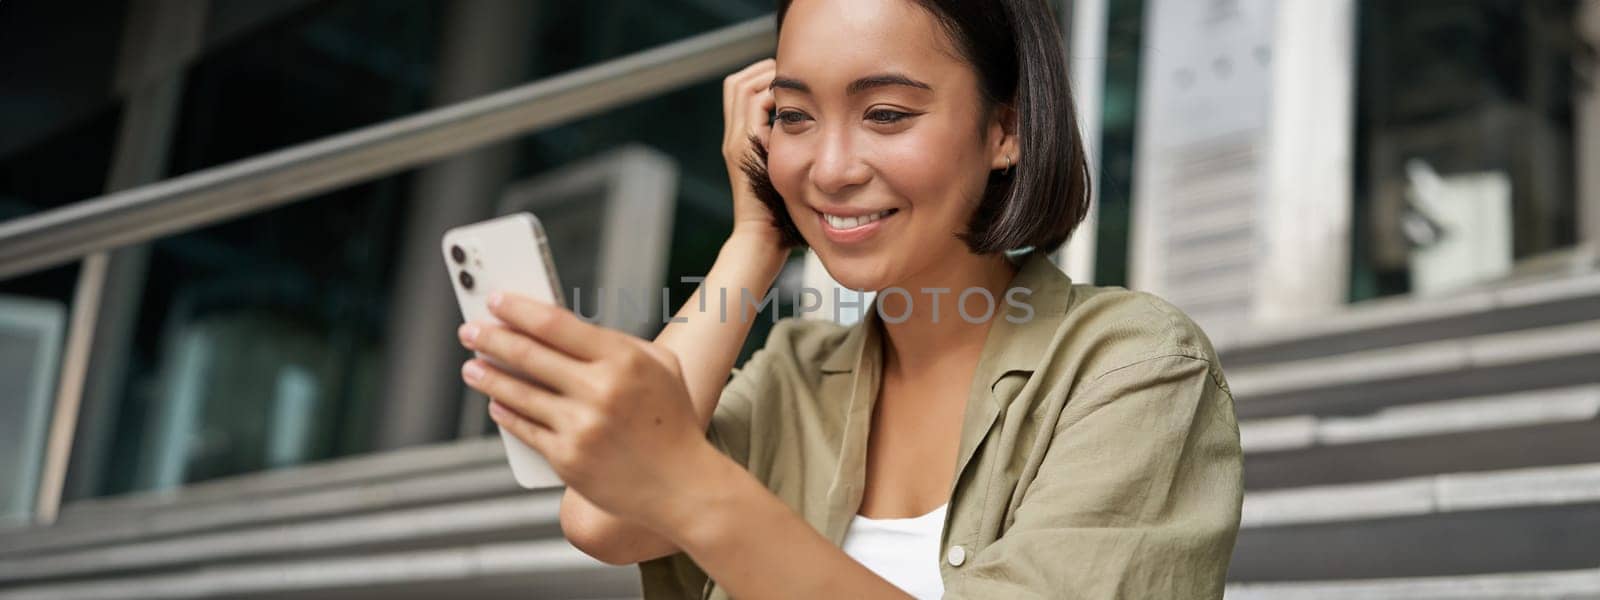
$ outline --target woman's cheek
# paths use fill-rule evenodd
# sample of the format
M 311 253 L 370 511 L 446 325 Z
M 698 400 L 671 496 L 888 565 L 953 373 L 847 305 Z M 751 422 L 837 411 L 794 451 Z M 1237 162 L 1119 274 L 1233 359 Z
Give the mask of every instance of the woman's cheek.
M 879 175 L 898 196 L 912 203 L 919 212 L 938 210 L 936 205 L 943 196 L 951 192 L 954 159 L 939 150 L 949 147 L 951 142 L 926 136 L 904 136 L 893 143 L 879 146 Z
M 794 155 L 775 141 L 768 155 L 768 176 L 774 188 L 783 199 L 792 219 L 804 233 L 811 224 L 809 217 L 809 209 L 803 200 L 804 178 L 803 169 L 798 166 L 797 161 L 791 159 Z
M 787 141 L 781 140 L 779 135 L 774 133 L 768 155 L 767 165 L 768 175 L 775 189 L 785 198 L 797 197 L 799 172 L 796 149 Z

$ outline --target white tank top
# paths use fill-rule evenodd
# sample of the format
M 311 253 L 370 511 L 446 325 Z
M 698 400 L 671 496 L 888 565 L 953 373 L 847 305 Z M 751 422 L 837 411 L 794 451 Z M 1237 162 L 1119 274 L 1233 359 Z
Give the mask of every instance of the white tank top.
M 883 578 L 919 600 L 940 598 L 944 591 L 939 568 L 941 536 L 948 503 L 923 516 L 894 519 L 873 519 L 857 515 L 853 517 L 841 545 L 844 552 Z

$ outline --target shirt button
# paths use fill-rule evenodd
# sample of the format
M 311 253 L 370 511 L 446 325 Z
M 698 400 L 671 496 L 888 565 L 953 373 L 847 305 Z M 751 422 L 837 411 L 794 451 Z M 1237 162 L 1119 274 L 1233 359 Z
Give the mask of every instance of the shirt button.
M 947 561 L 951 566 L 958 567 L 962 565 L 965 561 L 966 556 L 966 552 L 963 547 L 956 545 L 948 549 L 947 556 Z

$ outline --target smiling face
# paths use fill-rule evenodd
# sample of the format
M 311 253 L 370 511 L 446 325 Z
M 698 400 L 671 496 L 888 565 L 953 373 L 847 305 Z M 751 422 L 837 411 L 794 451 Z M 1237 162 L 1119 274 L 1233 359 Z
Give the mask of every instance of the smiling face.
M 940 280 L 931 274 L 957 265 L 981 262 L 956 235 L 966 230 L 984 190 L 990 170 L 1005 167 L 1007 153 L 1016 160 L 1015 140 L 994 116 L 984 119 L 977 75 L 953 47 L 933 15 L 908 0 L 796 0 L 785 17 L 778 44 L 774 98 L 777 117 L 768 142 L 767 169 L 773 186 L 783 198 L 795 225 L 836 281 L 851 288 L 872 290 Z

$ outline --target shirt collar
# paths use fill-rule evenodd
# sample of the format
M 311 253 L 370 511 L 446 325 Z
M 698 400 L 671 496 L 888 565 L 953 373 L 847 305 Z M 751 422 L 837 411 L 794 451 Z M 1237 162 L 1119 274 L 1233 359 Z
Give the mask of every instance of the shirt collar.
M 985 382 L 990 389 L 1005 375 L 1012 372 L 1032 373 L 1041 363 L 1056 332 L 1055 326 L 1041 326 L 1035 321 L 1058 324 L 1070 305 L 1072 283 L 1069 277 L 1040 252 L 1031 251 L 1018 259 L 1020 268 L 1006 289 L 1022 288 L 1030 291 L 1016 293 L 1016 302 L 1033 308 L 1031 318 L 1024 309 L 1008 304 L 1005 296 L 997 297 L 994 320 L 987 335 L 974 380 Z M 875 299 L 863 309 L 862 319 L 852 326 L 845 339 L 824 360 L 820 369 L 825 373 L 853 372 L 860 366 L 864 350 L 879 351 L 882 336 Z M 954 311 L 953 293 L 945 304 Z M 1013 323 L 1008 316 L 1023 322 Z

